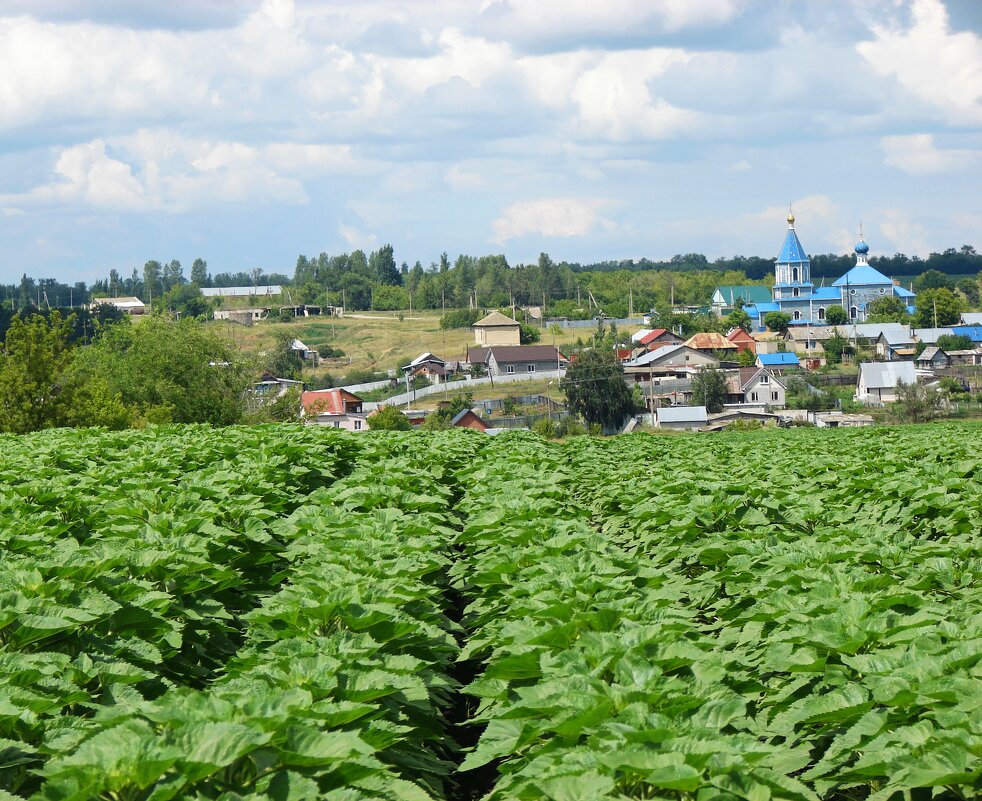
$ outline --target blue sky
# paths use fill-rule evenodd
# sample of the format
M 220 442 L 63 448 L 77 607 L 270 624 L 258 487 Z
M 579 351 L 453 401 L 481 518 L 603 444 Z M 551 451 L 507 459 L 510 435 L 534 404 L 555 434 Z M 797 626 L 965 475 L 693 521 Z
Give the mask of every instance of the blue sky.
M 783 238 L 786 205 L 793 204 L 803 245 L 810 253 L 848 252 L 862 221 L 873 252 L 915 254 L 982 241 L 982 6 L 978 0 L 496 0 L 168 0 L 4 0 L 0 5 L 0 281 L 16 280 L 21 273 L 87 281 L 156 260 L 205 258 L 213 272 L 261 268 L 291 272 L 298 253 L 337 253 L 392 243 L 398 260 L 433 262 L 441 253 L 504 253 L 512 263 L 534 260 L 543 249 L 557 259 L 660 258 L 695 250 L 710 255 L 775 255 Z

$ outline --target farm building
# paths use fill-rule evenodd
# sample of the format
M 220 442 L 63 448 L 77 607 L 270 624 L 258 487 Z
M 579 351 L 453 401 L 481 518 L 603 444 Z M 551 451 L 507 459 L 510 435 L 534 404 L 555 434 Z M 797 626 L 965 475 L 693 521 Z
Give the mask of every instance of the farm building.
M 683 430 L 693 430 L 698 429 L 706 425 L 708 419 L 706 406 L 675 406 L 659 408 L 653 412 L 654 427 Z
M 916 382 L 917 377 L 913 362 L 905 361 L 896 362 L 861 363 L 855 398 L 861 402 L 877 404 L 895 401 L 897 396 L 897 387 L 902 384 L 910 385 Z
M 115 307 L 121 311 L 131 315 L 141 315 L 146 313 L 146 306 L 139 298 L 131 296 L 126 297 L 117 297 L 93 298 L 89 307 L 94 309 L 97 305 L 107 305 Z
M 915 360 L 916 367 L 924 369 L 936 369 L 948 367 L 951 362 L 950 358 L 945 351 L 935 346 L 931 346 L 926 348 Z
M 472 325 L 475 336 L 475 343 L 480 346 L 517 346 L 521 344 L 520 323 L 496 311 L 492 312 Z
M 280 295 L 283 291 L 282 286 L 278 285 L 266 285 L 262 286 L 228 287 L 221 287 L 203 288 L 200 290 L 203 297 L 210 298 L 235 298 L 255 296 L 269 296 Z

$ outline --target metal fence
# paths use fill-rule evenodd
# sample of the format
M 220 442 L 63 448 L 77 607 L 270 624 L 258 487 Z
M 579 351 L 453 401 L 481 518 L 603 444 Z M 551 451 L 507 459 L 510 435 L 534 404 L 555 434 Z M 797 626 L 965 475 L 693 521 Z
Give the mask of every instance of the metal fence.
M 342 386 L 340 388 L 352 393 L 357 394 L 363 392 L 368 392 L 389 387 L 393 387 L 397 386 L 397 382 L 392 379 L 385 379 L 385 380 Z
M 377 402 L 364 402 L 363 409 L 367 412 L 384 405 L 403 405 L 431 395 L 439 394 L 449 390 L 465 390 L 473 386 L 493 385 L 526 382 L 534 380 L 557 380 L 565 376 L 565 370 L 551 370 L 532 373 L 517 373 L 498 376 L 468 377 L 464 379 L 436 384 L 396 395 Z

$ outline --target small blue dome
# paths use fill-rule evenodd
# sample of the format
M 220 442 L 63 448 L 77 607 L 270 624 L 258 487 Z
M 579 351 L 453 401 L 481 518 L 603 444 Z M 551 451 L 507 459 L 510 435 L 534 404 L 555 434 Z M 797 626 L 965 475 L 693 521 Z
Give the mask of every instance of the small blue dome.
M 868 244 L 861 240 L 855 247 L 855 252 L 858 254 L 867 254 L 869 250 Z

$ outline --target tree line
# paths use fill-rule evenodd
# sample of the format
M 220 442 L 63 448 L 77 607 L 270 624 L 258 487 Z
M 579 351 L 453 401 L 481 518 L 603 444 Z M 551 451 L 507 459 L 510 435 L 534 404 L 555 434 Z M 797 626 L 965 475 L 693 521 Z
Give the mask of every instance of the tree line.
M 706 306 L 716 285 L 754 282 L 766 285 L 773 281 L 774 259 L 738 256 L 711 261 L 699 253 L 681 254 L 664 261 L 645 259 L 591 263 L 556 262 L 545 252 L 534 262 L 511 265 L 501 253 L 478 256 L 460 254 L 452 261 L 446 251 L 429 264 L 397 262 L 392 245 L 387 244 L 369 253 L 360 250 L 334 255 L 298 256 L 292 276 L 258 270 L 212 275 L 205 260 L 195 259 L 187 276 L 180 262 L 151 260 L 125 278 L 112 269 L 107 277 L 87 286 L 82 281 L 69 286 L 52 279 L 35 280 L 25 275 L 19 285 L 0 285 L 0 306 L 11 309 L 68 307 L 89 302 L 91 296 L 131 295 L 163 308 L 197 314 L 209 308 L 191 303 L 199 288 L 277 284 L 287 286 L 292 303 L 338 305 L 355 311 L 508 307 L 542 307 L 552 316 L 586 319 L 599 315 L 622 317 L 667 305 Z M 886 275 L 910 276 L 926 273 L 947 277 L 973 275 L 982 271 L 982 256 L 968 245 L 931 254 L 926 260 L 901 254 L 871 258 L 870 263 Z M 854 265 L 854 256 L 828 254 L 811 257 L 813 279 L 838 278 Z M 975 279 L 963 279 L 958 288 L 970 295 Z

